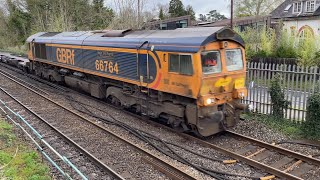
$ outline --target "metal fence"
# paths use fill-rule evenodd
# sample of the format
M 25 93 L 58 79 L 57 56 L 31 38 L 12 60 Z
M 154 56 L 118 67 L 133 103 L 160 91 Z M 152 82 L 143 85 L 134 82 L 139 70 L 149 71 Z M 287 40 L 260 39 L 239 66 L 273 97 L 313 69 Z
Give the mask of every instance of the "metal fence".
M 279 76 L 281 80 L 281 86 L 285 94 L 285 98 L 290 102 L 290 106 L 285 112 L 284 117 L 291 120 L 296 121 L 304 121 L 306 116 L 306 109 L 308 97 L 320 86 L 320 82 L 319 77 L 320 76 L 318 67 L 308 67 L 293 65 L 277 64 L 265 63 L 247 62 L 247 78 L 248 96 L 243 100 L 247 103 L 252 105 L 255 112 L 266 114 L 272 114 L 272 106 L 271 99 L 269 91 L 269 87 L 271 86 L 271 81 L 277 76 Z
M 257 63 L 279 64 L 296 65 L 298 64 L 298 59 L 294 58 L 278 58 L 270 57 L 266 57 L 264 58 L 251 58 L 249 61 L 252 63 L 256 62 Z

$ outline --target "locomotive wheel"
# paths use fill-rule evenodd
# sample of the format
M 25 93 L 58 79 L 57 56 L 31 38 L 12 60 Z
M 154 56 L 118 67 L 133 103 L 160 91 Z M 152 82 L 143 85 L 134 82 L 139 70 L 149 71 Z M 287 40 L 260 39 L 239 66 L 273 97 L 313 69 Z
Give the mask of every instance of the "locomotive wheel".
M 117 97 L 110 95 L 109 97 L 108 95 L 107 102 L 109 103 L 116 106 L 120 107 L 121 106 L 121 102 L 120 101 Z

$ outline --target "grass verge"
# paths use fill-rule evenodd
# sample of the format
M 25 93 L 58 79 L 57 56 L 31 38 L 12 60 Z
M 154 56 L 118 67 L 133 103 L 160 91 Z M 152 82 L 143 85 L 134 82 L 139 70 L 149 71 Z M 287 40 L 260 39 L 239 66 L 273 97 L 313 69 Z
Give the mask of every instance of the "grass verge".
M 49 174 L 49 170 L 48 166 L 41 162 L 41 158 L 39 157 L 37 152 L 33 150 L 15 136 L 12 125 L 8 124 L 4 119 L 0 118 L 0 179 L 6 179 L 23 180 L 27 179 L 28 180 L 44 180 L 51 179 Z
M 303 134 L 302 127 L 300 123 L 297 123 L 290 120 L 278 118 L 275 117 L 270 115 L 266 115 L 253 113 L 251 114 L 243 114 L 242 117 L 243 118 L 246 120 L 248 120 L 260 122 L 264 124 L 268 127 L 277 131 L 291 138 L 301 139 L 302 138 L 312 139 L 312 137 L 305 137 Z

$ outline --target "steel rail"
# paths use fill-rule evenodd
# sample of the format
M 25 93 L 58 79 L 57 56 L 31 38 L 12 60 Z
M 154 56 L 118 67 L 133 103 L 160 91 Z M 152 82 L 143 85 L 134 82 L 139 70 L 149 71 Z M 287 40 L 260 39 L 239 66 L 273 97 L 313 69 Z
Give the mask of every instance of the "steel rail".
M 242 161 L 252 166 L 264 171 L 282 178 L 296 180 L 303 180 L 300 178 L 290 174 L 274 168 L 251 159 L 241 155 L 239 155 L 233 152 L 217 146 L 208 142 L 188 134 L 175 131 L 171 128 L 167 126 L 157 123 L 156 122 L 147 120 L 142 118 L 141 120 L 156 126 L 160 126 L 162 128 L 169 130 L 169 131 L 177 133 L 187 139 L 195 141 L 203 145 L 216 150 L 235 159 Z M 137 118 L 141 118 L 141 116 L 128 111 L 122 111 L 126 113 L 128 113 L 127 114 Z M 123 110 L 118 107 L 111 104 L 109 104 L 105 102 L 99 102 L 112 107 L 119 110 Z M 91 98 L 94 99 L 90 96 L 85 95 L 89 98 Z
M 286 149 L 278 146 L 261 141 L 244 135 L 239 134 L 235 132 L 229 131 L 225 131 L 235 137 L 241 138 L 256 144 L 261 147 L 263 147 L 267 149 L 271 149 L 285 155 L 290 156 L 299 160 L 301 160 L 305 162 L 319 166 L 320 166 L 320 159 L 317 159 L 312 157 L 306 156 L 302 154 Z
M 56 132 L 64 139 L 85 155 L 95 164 L 100 168 L 107 172 L 108 172 L 113 175 L 116 179 L 124 180 L 124 178 L 113 170 L 98 159 L 93 155 L 87 151 L 71 139 L 68 137 L 62 132 L 49 123 L 49 122 L 42 118 L 42 117 L 25 105 L 19 100 L 13 96 L 7 91 L 0 87 L 0 90 L 3 92 L 15 101 L 29 112 L 42 121 L 52 129 Z M 39 95 L 40 95 L 32 89 L 24 85 L 8 76 L 2 73 L 0 69 L 0 74 L 4 75 L 4 76 L 18 84 L 30 90 Z M 43 95 L 40 96 L 44 97 Z
M 206 141 L 200 139 L 186 134 L 180 134 L 182 135 L 190 140 L 193 140 L 201 144 L 214 149 L 223 153 L 224 154 L 229 156 L 235 159 L 239 160 L 248 164 L 254 167 L 258 168 L 267 172 L 278 177 L 293 180 L 302 180 L 302 178 L 301 178 L 274 168 L 270 166 L 266 165 L 254 160 L 238 154 L 210 143 Z
M 46 80 L 39 78 L 39 77 L 32 74 L 29 74 L 23 71 L 22 70 L 15 67 L 13 67 L 7 64 L 1 63 L 0 62 L 0 66 L 4 67 L 5 68 L 25 76 L 29 78 L 39 82 L 47 85 L 58 90 L 65 91 L 66 91 L 68 90 L 64 87 L 58 85 L 51 82 L 49 82 Z
M 29 90 L 56 105 L 71 113 L 85 121 L 90 123 L 100 129 L 107 133 L 124 142 L 130 145 L 138 150 L 143 153 L 155 159 L 164 166 L 165 166 L 173 171 L 171 172 L 176 172 L 176 177 L 182 177 L 176 179 L 195 179 L 193 176 L 186 173 L 182 170 L 170 164 L 158 157 L 154 155 L 148 150 L 141 147 L 140 147 L 134 143 L 107 129 L 101 125 L 95 122 L 90 120 L 79 113 L 57 102 L 56 102 L 41 94 L 28 87 L 12 78 L 6 75 L 1 72 L 3 70 L 0 70 L 0 73 L 12 81 Z M 100 163 L 105 166 L 104 164 L 93 156 L 94 163 L 95 162 L 96 162 Z M 25 107 L 33 113 L 37 114 L 24 105 L 19 101 L 19 105 L 20 104 Z M 106 166 L 107 171 L 113 172 L 114 171 L 110 168 Z M 42 120 L 45 120 L 39 116 L 39 115 L 35 115 Z M 50 125 L 53 128 L 61 133 L 59 130 Z M 85 154 L 86 153 L 90 153 L 88 152 L 83 149 Z M 73 142 L 72 140 L 67 137 L 66 138 Z M 121 179 L 121 177 L 119 174 L 119 179 Z M 49 124 L 46 120 L 45 122 Z M 78 147 L 80 147 L 81 148 L 82 147 L 78 145 Z

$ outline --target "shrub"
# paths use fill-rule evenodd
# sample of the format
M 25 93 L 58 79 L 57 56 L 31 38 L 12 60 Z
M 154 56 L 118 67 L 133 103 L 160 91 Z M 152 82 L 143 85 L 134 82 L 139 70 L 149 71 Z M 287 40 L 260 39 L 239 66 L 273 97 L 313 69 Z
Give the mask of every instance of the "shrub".
M 272 115 L 278 118 L 280 118 L 282 119 L 284 115 L 284 110 L 288 108 L 290 103 L 290 102 L 285 99 L 285 95 L 281 88 L 279 75 L 278 77 L 277 75 L 271 82 L 271 86 L 269 92 L 271 97 L 272 107 Z
M 306 121 L 303 123 L 302 128 L 302 129 L 304 136 L 313 139 L 320 139 L 320 130 L 319 132 L 320 126 L 320 93 L 316 93 L 314 94 L 308 98 L 307 109 Z
M 264 51 L 266 56 L 272 56 L 275 42 L 276 38 L 276 34 L 274 29 L 268 28 L 270 29 L 263 28 L 263 30 L 260 30 L 259 36 L 260 38 L 260 42 L 261 44 L 259 48 L 260 51 Z
M 320 67 L 320 51 L 318 51 L 315 53 L 314 60 L 314 64 L 319 67 Z
M 280 38 L 279 38 L 275 47 L 274 46 L 273 56 L 279 58 L 297 58 L 298 56 L 295 47 L 295 40 L 292 36 L 291 38 L 288 33 L 284 31 L 282 32 L 281 33 Z
M 244 31 L 236 30 L 240 35 L 243 39 L 246 45 L 246 57 L 250 59 L 250 58 L 257 57 L 267 57 L 272 55 L 274 43 L 275 43 L 275 32 L 273 29 L 261 28 L 255 28 L 247 27 Z
M 302 38 L 291 36 L 286 30 L 276 34 L 274 29 L 269 29 L 265 28 L 247 28 L 242 32 L 238 30 L 238 32 L 244 40 L 246 45 L 246 55 L 248 59 L 253 58 L 262 58 L 266 57 L 283 58 L 295 58 L 299 60 L 299 65 L 310 66 L 320 65 L 320 51 L 318 45 L 320 42 L 320 37 L 316 36 L 315 37 L 311 36 L 306 38 Z
M 276 48 L 274 52 L 273 57 L 280 58 L 297 58 L 297 54 L 295 49 L 292 47 L 280 46 Z
M 316 53 L 317 51 L 317 39 L 315 38 L 307 38 L 303 39 L 299 39 L 301 40 L 297 43 L 297 50 L 299 59 L 299 63 L 302 65 L 307 66 L 314 66 L 315 64 L 314 62 Z

